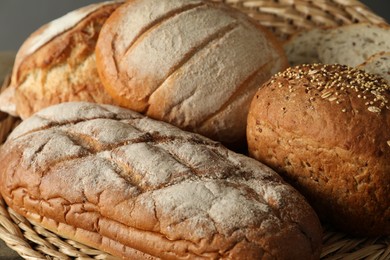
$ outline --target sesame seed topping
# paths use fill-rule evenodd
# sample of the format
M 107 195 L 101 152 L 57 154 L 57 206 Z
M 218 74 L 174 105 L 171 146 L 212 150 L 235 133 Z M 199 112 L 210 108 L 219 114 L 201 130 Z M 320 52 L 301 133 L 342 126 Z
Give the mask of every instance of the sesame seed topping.
M 324 93 L 320 96 L 325 99 L 326 98 L 330 97 L 333 93 L 334 92 L 329 91 Z
M 381 111 L 381 109 L 377 107 L 373 106 L 369 106 L 371 107 L 368 107 L 368 111 L 376 113 L 380 113 Z
M 347 111 L 344 107 L 342 110 L 343 114 L 344 113 Z
M 390 85 L 382 78 L 374 74 L 370 74 L 358 69 L 342 65 L 335 64 L 331 65 L 317 64 L 307 64 L 289 68 L 282 72 L 277 73 L 275 77 L 281 77 L 288 80 L 288 85 L 294 83 L 294 91 L 297 86 L 303 86 L 306 94 L 309 96 L 309 100 L 313 101 L 312 97 L 318 96 L 330 102 L 335 102 L 337 105 L 345 102 L 348 104 L 356 98 L 363 99 L 368 110 L 372 112 L 379 112 L 383 109 L 390 110 L 388 103 L 390 99 Z M 342 110 L 347 112 L 349 106 Z

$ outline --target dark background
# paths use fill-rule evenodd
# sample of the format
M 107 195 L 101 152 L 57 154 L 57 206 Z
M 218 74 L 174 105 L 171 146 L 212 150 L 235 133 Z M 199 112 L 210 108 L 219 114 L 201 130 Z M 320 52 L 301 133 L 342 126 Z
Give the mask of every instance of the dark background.
M 54 19 L 59 17 L 76 8 L 96 2 L 101 2 L 101 0 L 0 0 L 0 51 L 13 50 L 17 50 L 25 39 L 34 31 L 42 25 Z M 377 14 L 390 21 L 390 0 L 363 0 L 362 2 L 368 6 Z

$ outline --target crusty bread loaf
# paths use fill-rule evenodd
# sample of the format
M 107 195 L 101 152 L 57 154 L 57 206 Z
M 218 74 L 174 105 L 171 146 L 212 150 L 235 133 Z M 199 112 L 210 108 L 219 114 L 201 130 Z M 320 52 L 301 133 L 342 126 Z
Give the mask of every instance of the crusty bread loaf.
M 11 84 L 15 94 L 13 101 L 16 105 L 16 111 L 23 119 L 37 111 L 52 104 L 69 101 L 87 101 L 103 103 L 113 103 L 112 98 L 105 92 L 98 75 L 96 67 L 94 51 L 98 35 L 103 24 L 110 14 L 120 5 L 122 1 L 109 1 L 87 6 L 71 12 L 66 15 L 43 26 L 31 35 L 23 44 L 17 54 L 13 71 Z
M 388 84 L 390 84 L 390 52 L 381 52 L 376 54 L 375 54 L 367 59 L 364 63 L 363 63 L 356 67 L 369 73 L 376 74 L 387 80 Z
M 390 25 L 378 25 L 363 23 L 346 25 L 334 28 L 327 29 L 318 47 L 318 54 L 321 62 L 327 64 L 341 64 L 355 67 L 356 66 L 362 63 L 373 54 L 384 51 L 390 51 Z
M 340 229 L 357 234 L 369 235 L 390 234 L 390 87 L 383 78 L 341 65 L 324 65 L 314 64 L 294 67 L 276 75 L 257 92 L 249 111 L 247 133 L 250 155 L 273 168 L 285 177 L 306 196 L 323 220 L 331 222 Z
M 269 168 L 250 158 L 231 152 L 217 143 L 196 134 L 185 132 L 168 124 L 150 119 L 131 111 L 112 106 L 87 103 L 65 103 L 45 109 L 26 120 L 14 131 L 0 151 L 1 166 L 0 171 L 0 191 L 9 206 L 29 219 L 62 235 L 127 259 L 319 259 L 321 239 L 321 228 L 316 215 L 301 195 Z
M 286 67 L 286 60 L 282 48 L 273 35 L 247 16 L 221 3 L 215 3 L 205 0 L 174 0 L 168 1 L 137 0 L 127 2 L 115 11 L 103 26 L 96 49 L 98 70 L 104 85 L 107 90 L 120 105 L 145 114 L 153 118 L 168 122 L 181 128 L 202 134 L 213 139 L 227 143 L 245 141 L 246 117 L 250 101 L 258 87 L 272 75 Z

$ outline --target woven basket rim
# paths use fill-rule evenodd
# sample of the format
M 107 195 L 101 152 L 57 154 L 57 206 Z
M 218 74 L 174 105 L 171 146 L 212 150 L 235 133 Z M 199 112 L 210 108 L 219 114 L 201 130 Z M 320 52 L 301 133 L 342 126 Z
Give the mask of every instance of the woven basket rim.
M 334 26 L 359 22 L 367 22 L 375 24 L 387 24 L 385 20 L 374 13 L 362 3 L 356 0 L 321 0 L 317 1 L 303 0 L 213 0 L 225 2 L 246 13 L 274 32 L 281 40 L 285 40 L 293 34 L 301 30 L 321 26 Z M 104 252 L 61 237 L 41 227 L 30 222 L 7 206 L 0 194 L 0 238 L 13 250 L 26 259 L 67 259 L 71 258 L 84 259 L 118 259 Z M 362 259 L 366 258 L 383 260 L 390 259 L 390 236 L 377 237 L 373 238 L 355 237 L 336 231 L 330 225 L 324 225 L 323 245 L 321 259 Z M 16 118 L 9 116 L 0 119 L 0 148 L 4 137 L 21 121 Z

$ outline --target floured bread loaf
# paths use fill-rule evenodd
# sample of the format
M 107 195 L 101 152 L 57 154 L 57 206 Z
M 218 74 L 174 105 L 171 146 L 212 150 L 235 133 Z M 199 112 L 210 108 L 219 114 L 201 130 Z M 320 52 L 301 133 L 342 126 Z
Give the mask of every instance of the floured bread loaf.
M 294 67 L 277 74 L 258 91 L 253 100 L 248 117 L 248 145 L 251 156 L 270 166 L 279 172 L 302 192 L 325 221 L 331 222 L 340 229 L 356 234 L 365 235 L 390 235 L 390 87 L 384 79 L 347 66 L 314 64 Z
M 19 50 L 16 57 L 12 77 L 11 88 L 7 94 L 6 101 L 1 103 L 0 107 L 13 114 L 17 114 L 24 118 L 41 109 L 53 104 L 69 101 L 88 101 L 102 103 L 113 103 L 111 97 L 105 92 L 97 73 L 94 51 L 98 35 L 103 24 L 110 14 L 120 5 L 121 1 L 109 1 L 83 7 L 45 25 L 32 34 L 23 44 Z M 9 111 L 10 103 L 16 104 L 16 111 Z M 14 95 L 13 100 L 9 99 L 9 93 Z
M 173 0 L 169 1 L 135 0 L 122 5 L 107 21 L 103 27 L 96 50 L 98 70 L 106 89 L 120 105 L 145 114 L 153 118 L 168 122 L 181 128 L 195 132 L 225 143 L 244 142 L 245 136 L 246 117 L 250 101 L 258 87 L 272 75 L 286 67 L 286 60 L 283 50 L 273 35 L 245 15 L 222 4 L 203 0 Z
M 321 238 L 321 229 L 317 217 L 301 195 L 283 181 L 276 173 L 253 159 L 234 153 L 202 136 L 182 131 L 173 126 L 144 117 L 132 111 L 111 106 L 88 103 L 64 103 L 46 109 L 25 121 L 14 131 L 0 151 L 1 166 L 0 171 L 1 182 L 0 190 L 8 205 L 29 219 L 62 235 L 127 259 L 314 259 L 319 257 Z

